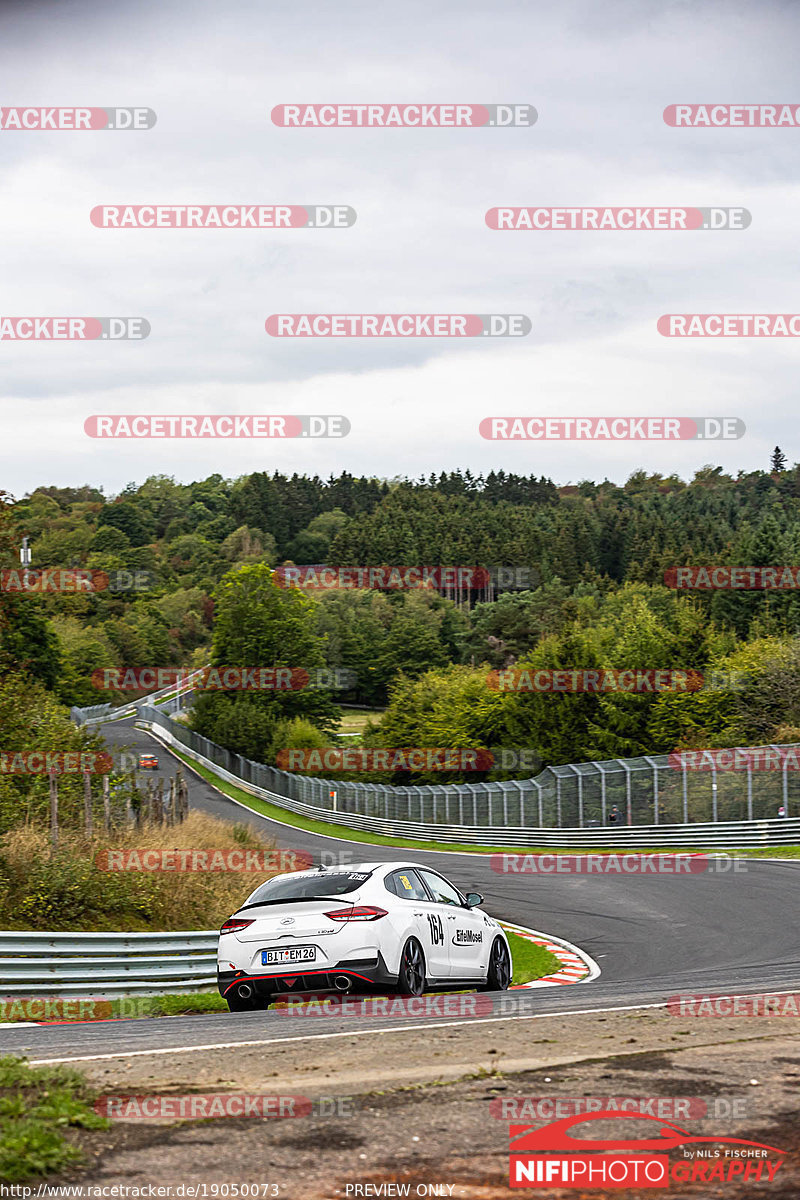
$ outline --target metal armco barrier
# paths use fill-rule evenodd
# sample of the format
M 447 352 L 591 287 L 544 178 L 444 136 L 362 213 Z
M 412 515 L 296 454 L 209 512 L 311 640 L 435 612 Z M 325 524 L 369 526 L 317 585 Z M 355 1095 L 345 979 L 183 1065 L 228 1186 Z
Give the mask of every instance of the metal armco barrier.
M 153 995 L 199 990 L 216 984 L 216 953 L 218 933 L 212 930 L 169 933 L 100 933 L 0 931 L 0 997 L 29 996 L 76 996 L 103 999 L 134 995 Z
M 452 807 L 462 813 L 468 807 L 478 816 L 478 789 L 500 789 L 502 784 L 482 784 L 397 788 L 296 776 L 243 758 L 213 744 L 151 707 L 141 709 L 139 723 L 168 745 L 175 744 L 182 753 L 248 793 L 288 811 L 312 819 L 404 839 L 492 847 L 611 847 L 623 849 L 690 846 L 718 850 L 800 844 L 800 817 L 753 820 L 612 825 L 545 825 L 514 823 L 507 793 L 489 790 L 488 816 L 492 816 L 492 800 L 499 809 L 503 824 L 436 820 L 436 808 L 443 816 Z M 528 812 L 532 819 L 541 814 L 535 789 L 544 786 L 536 780 L 509 781 L 516 790 L 516 814 Z M 313 794 L 337 792 L 335 806 L 309 803 L 290 792 L 309 790 L 313 784 Z M 420 815 L 418 821 L 378 813 L 392 801 L 410 813 L 414 806 Z M 253 781 L 253 774 L 285 788 L 282 792 Z
M 81 708 L 74 706 L 70 709 L 70 718 L 78 725 L 88 724 L 95 725 L 117 720 L 137 713 L 139 706 L 170 695 L 176 691 L 176 685 L 173 683 L 138 700 L 128 702 L 116 708 L 109 703 Z M 181 686 L 188 684 L 202 672 L 204 668 L 199 668 L 187 675 Z M 174 711 L 178 701 L 170 700 L 163 706 L 165 711 Z

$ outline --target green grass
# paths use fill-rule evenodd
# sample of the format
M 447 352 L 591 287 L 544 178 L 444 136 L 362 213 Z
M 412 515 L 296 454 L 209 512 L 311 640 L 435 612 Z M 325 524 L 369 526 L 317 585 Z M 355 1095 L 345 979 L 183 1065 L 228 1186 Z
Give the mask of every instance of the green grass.
M 138 1015 L 152 1017 L 164 1017 L 215 1012 L 228 1012 L 228 1004 L 217 991 L 188 994 L 177 994 L 140 998 L 136 1000 L 137 1007 L 142 1004 L 143 1010 Z
M 368 721 L 375 721 L 379 720 L 384 710 L 376 710 L 364 708 L 343 708 L 340 724 L 337 732 L 341 735 L 359 735 L 363 733 Z
M 554 973 L 560 969 L 561 964 L 557 956 L 543 947 L 524 938 L 507 929 L 506 933 L 511 951 L 513 967 L 513 984 L 526 983 Z
M 11 1056 L 0 1057 L 0 1183 L 17 1184 L 81 1164 L 84 1160 L 82 1149 L 63 1134 L 66 1129 L 107 1129 L 110 1123 L 94 1111 L 92 1104 L 96 1096 L 79 1073 L 63 1066 L 32 1068 L 22 1059 Z
M 253 811 L 287 825 L 354 843 L 374 844 L 411 850 L 415 849 L 483 854 L 501 853 L 512 854 L 621 854 L 721 853 L 713 847 L 692 846 L 639 848 L 602 847 L 594 846 L 560 848 L 551 846 L 483 846 L 477 849 L 476 845 L 405 839 L 375 834 L 327 822 L 306 818 L 263 800 L 222 779 L 173 745 L 169 748 L 172 753 L 200 776 L 230 798 L 238 801 Z M 788 846 L 727 851 L 727 853 L 752 857 L 800 857 L 800 846 Z

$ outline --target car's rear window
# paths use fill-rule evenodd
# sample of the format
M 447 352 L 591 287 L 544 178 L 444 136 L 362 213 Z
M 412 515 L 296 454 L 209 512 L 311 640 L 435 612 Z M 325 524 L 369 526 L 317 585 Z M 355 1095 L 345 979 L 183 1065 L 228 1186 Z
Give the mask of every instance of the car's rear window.
M 248 898 L 246 905 L 276 902 L 305 898 L 322 898 L 339 896 L 355 891 L 371 877 L 372 872 L 330 872 L 326 871 L 310 876 L 283 877 L 267 881 L 254 891 Z

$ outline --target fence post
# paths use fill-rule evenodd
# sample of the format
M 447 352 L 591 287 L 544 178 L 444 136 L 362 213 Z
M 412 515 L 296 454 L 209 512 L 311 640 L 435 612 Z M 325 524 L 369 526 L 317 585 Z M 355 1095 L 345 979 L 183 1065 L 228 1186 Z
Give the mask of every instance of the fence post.
M 683 820 L 684 824 L 688 824 L 688 790 L 687 767 L 684 755 L 682 778 L 683 806 Z
M 557 827 L 562 829 L 562 815 L 561 792 L 561 777 L 556 775 L 557 816 Z
M 49 796 L 50 818 L 50 828 L 52 849 L 56 850 L 58 843 L 58 797 L 56 776 L 55 771 L 51 770 L 49 774 Z
M 111 820 L 110 807 L 110 795 L 109 776 L 105 773 L 102 777 L 103 795 L 104 829 L 110 831 Z
M 658 783 L 658 766 L 651 757 L 645 755 L 643 759 L 650 765 L 653 775 L 653 808 L 654 824 L 659 825 L 659 806 Z
M 748 758 L 747 773 L 747 810 L 748 820 L 753 820 L 753 790 L 752 786 L 753 782 L 752 769 L 752 765 Z
M 91 837 L 93 833 L 92 806 L 91 775 L 88 771 L 84 773 L 84 824 L 87 837 Z

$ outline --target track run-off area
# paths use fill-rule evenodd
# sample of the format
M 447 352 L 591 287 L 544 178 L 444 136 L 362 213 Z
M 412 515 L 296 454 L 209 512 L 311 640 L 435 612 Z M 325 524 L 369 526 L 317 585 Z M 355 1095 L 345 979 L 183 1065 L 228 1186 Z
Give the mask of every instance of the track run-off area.
M 579 984 L 483 995 L 475 1015 L 449 1015 L 444 1005 L 419 1016 L 308 1019 L 271 1011 L 46 1025 L 9 1025 L 0 1029 L 0 1051 L 25 1054 L 31 1062 L 80 1061 L 198 1053 L 238 1046 L 263 1047 L 297 1041 L 379 1036 L 398 1029 L 437 1028 L 477 1022 L 535 1022 L 539 1017 L 664 1008 L 670 998 L 681 994 L 738 995 L 800 991 L 800 940 L 797 935 L 797 915 L 800 910 L 800 861 L 736 859 L 735 869 L 684 874 L 521 874 L 494 870 L 490 854 L 400 849 L 320 835 L 263 817 L 225 797 L 129 719 L 102 727 L 109 747 L 159 755 L 159 774 L 170 777 L 181 764 L 189 785 L 190 807 L 229 821 L 248 822 L 281 847 L 307 851 L 317 863 L 406 860 L 432 865 L 464 890 L 483 893 L 485 910 L 499 920 L 540 931 L 577 946 L 595 961 L 601 974 Z M 252 886 L 243 876 L 242 897 Z

